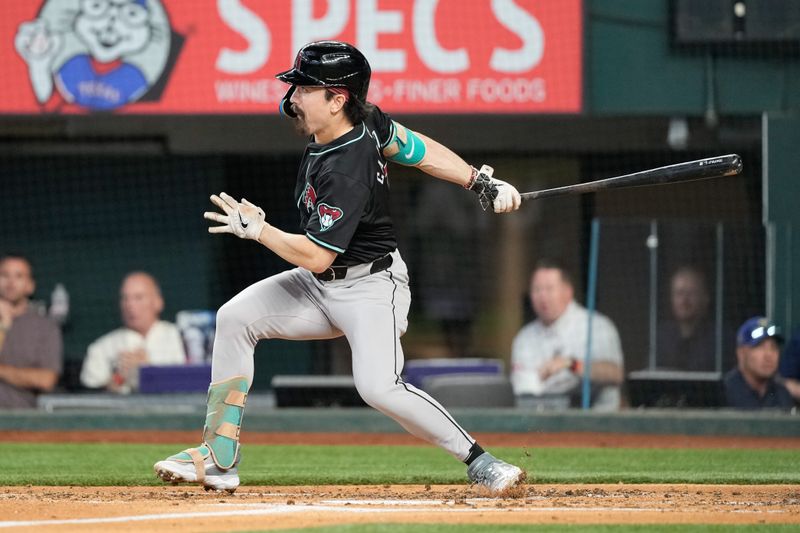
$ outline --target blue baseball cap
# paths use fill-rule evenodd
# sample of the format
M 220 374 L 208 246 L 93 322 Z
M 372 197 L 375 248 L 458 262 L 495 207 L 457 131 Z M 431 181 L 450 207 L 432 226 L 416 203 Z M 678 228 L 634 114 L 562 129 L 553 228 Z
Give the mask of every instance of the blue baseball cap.
M 779 343 L 783 343 L 783 338 L 779 329 L 775 324 L 764 317 L 757 316 L 749 319 L 742 324 L 738 330 L 737 335 L 737 346 L 748 346 L 753 347 L 758 345 L 764 340 L 768 338 L 775 338 Z

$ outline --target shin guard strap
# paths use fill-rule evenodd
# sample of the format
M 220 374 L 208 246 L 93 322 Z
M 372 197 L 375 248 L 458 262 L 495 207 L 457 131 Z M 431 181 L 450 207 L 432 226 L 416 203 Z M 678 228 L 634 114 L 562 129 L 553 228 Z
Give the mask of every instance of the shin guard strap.
M 215 432 L 217 435 L 229 438 L 229 439 L 238 440 L 239 432 L 240 427 L 228 422 L 222 422 L 222 424 L 217 428 Z
M 196 448 L 191 448 L 184 451 L 189 454 L 193 462 L 195 469 L 197 479 L 195 480 L 201 484 L 205 479 L 205 471 L 204 460 L 203 456 L 200 451 Z
M 225 404 L 239 407 L 243 408 L 246 401 L 247 393 L 242 392 L 237 390 L 230 390 L 225 399 Z

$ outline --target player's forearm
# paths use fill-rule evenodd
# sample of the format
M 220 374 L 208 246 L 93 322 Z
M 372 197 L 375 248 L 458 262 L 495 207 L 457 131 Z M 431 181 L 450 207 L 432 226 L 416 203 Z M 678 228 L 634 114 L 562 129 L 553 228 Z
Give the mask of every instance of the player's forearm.
M 315 244 L 304 235 L 287 233 L 266 223 L 259 237 L 258 241 L 280 257 L 292 264 L 317 273 L 325 271 L 332 263 L 336 256 L 335 252 L 327 250 Z
M 425 143 L 426 150 L 424 158 L 417 165 L 418 168 L 430 175 L 435 177 L 464 187 L 470 180 L 472 173 L 472 167 L 459 156 L 448 148 L 434 140 L 421 134 L 417 134 Z
M 31 368 L 22 368 L 0 364 L 0 380 L 4 381 L 19 388 L 39 390 L 45 392 L 53 389 L 57 381 L 58 377 L 57 373 L 49 369 Z

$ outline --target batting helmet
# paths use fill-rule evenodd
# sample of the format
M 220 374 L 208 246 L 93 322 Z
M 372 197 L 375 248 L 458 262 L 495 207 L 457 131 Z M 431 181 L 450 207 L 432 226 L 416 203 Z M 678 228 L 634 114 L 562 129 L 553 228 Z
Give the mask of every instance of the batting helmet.
M 360 51 L 350 44 L 337 41 L 316 41 L 308 44 L 301 48 L 296 57 L 293 68 L 275 75 L 280 80 L 293 85 L 285 95 L 280 106 L 281 111 L 290 116 L 294 117 L 289 101 L 295 86 L 340 87 L 346 88 L 353 97 L 364 103 L 367 95 L 371 72 L 368 61 Z

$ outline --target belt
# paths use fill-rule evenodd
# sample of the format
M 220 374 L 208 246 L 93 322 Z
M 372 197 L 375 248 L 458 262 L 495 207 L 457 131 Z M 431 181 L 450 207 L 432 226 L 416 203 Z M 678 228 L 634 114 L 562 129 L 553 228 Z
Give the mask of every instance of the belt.
M 393 264 L 393 257 L 389 253 L 371 263 L 366 263 L 358 265 L 348 266 L 332 266 L 321 273 L 315 273 L 314 276 L 321 281 L 331 281 L 345 279 L 349 272 L 351 278 L 359 277 L 364 275 L 377 273 L 387 269 Z

